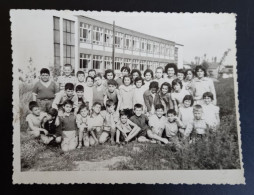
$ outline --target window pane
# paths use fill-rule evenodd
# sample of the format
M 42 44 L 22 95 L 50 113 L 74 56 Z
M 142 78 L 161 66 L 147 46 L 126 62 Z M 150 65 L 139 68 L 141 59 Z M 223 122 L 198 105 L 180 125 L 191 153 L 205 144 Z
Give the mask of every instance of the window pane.
M 70 21 L 65 22 L 67 23 L 67 27 L 66 30 L 67 32 L 71 32 L 71 30 Z
M 71 57 L 74 58 L 75 56 L 75 47 L 73 46 L 71 46 Z
M 54 56 L 58 56 L 59 58 L 60 54 L 60 44 L 54 44 Z
M 73 45 L 75 45 L 75 39 L 74 34 L 71 34 L 71 40 L 70 44 Z
M 66 45 L 63 45 L 63 57 L 66 57 L 67 55 L 67 50 Z
M 55 57 L 54 60 L 54 64 L 56 65 L 60 65 L 60 57 Z
M 66 32 L 66 29 L 67 27 L 66 24 L 67 26 L 66 22 L 68 21 L 64 20 L 63 21 L 63 31 Z
M 75 61 L 74 57 L 73 59 L 72 57 L 70 63 L 72 66 L 73 67 L 74 67 Z
M 63 44 L 66 44 L 67 43 L 66 38 L 66 34 L 67 33 L 63 32 Z
M 55 17 L 54 18 L 54 29 L 59 30 L 59 26 L 60 28 L 59 23 L 59 18 Z
M 54 33 L 54 43 L 60 43 L 60 32 L 55 30 Z
M 75 27 L 74 22 L 71 22 L 71 33 L 75 33 Z
M 67 50 L 67 54 L 66 57 L 71 57 L 71 46 L 66 46 Z

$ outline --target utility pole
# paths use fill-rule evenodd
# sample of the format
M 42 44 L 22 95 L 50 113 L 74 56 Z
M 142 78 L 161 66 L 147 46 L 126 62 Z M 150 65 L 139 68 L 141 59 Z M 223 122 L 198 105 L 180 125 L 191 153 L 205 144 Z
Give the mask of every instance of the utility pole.
M 112 52 L 112 69 L 114 72 L 115 66 L 114 68 L 115 62 L 115 21 L 113 21 L 113 37 Z

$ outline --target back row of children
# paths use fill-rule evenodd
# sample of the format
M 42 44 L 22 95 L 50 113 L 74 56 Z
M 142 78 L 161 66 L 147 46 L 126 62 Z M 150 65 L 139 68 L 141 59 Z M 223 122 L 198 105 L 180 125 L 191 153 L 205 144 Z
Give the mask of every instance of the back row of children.
M 41 80 L 35 84 L 33 91 L 33 98 L 41 109 L 49 113 L 52 112 L 51 106 L 60 118 L 66 118 L 69 114 L 66 115 L 66 106 L 74 110 L 73 116 L 77 117 L 76 125 L 66 128 L 62 127 L 61 122 L 55 122 L 58 130 L 57 132 L 73 131 L 72 134 L 68 132 L 68 136 L 62 136 L 76 140 L 76 131 L 74 127 L 78 128 L 80 133 L 79 138 L 79 148 L 81 145 L 81 140 L 84 140 L 84 145 L 87 146 L 105 142 L 110 136 L 112 144 L 114 141 L 114 135 L 116 131 L 116 140 L 119 144 L 119 136 L 123 135 L 126 142 L 130 141 L 134 137 L 138 137 L 138 141 L 149 141 L 147 137 L 154 141 L 156 140 L 160 142 L 167 143 L 167 139 L 161 137 L 162 134 L 152 134 L 148 131 L 144 129 L 155 116 L 159 118 L 157 111 L 162 109 L 162 116 L 164 117 L 169 115 L 168 111 L 173 112 L 169 114 L 174 115 L 180 129 L 186 129 L 193 117 L 193 103 L 199 104 L 205 100 L 202 110 L 210 128 L 217 129 L 219 122 L 219 109 L 216 105 L 216 97 L 213 83 L 210 79 L 206 77 L 206 71 L 200 66 L 196 67 L 195 73 L 191 70 L 184 71 L 178 70 L 174 64 L 168 64 L 164 69 L 168 74 L 163 76 L 163 68 L 159 67 L 156 70 L 154 79 L 153 70 L 147 69 L 144 73 L 144 80 L 141 76 L 141 73 L 135 69 L 131 73 L 128 67 L 121 68 L 122 76 L 114 80 L 114 72 L 111 70 L 106 70 L 104 76 L 104 82 L 101 75 L 91 70 L 85 80 L 85 74 L 81 71 L 77 71 L 77 80 L 69 74 L 72 72 L 71 65 L 64 65 L 65 76 L 59 77 L 57 84 L 49 80 L 50 74 L 48 69 L 41 69 Z M 137 126 L 133 126 L 128 118 L 135 120 L 140 109 L 144 123 L 142 123 Z M 82 109 L 86 112 L 85 117 L 89 112 L 90 128 L 86 125 L 81 125 L 84 117 L 80 114 Z M 119 110 L 120 112 L 120 119 L 127 117 L 128 123 L 124 126 L 120 124 L 116 125 L 119 118 Z M 112 115 L 109 107 L 114 107 L 114 120 L 110 119 Z M 81 129 L 94 129 L 85 135 Z M 144 131 L 146 132 L 146 137 L 138 134 Z M 109 131 L 101 132 L 102 126 Z M 61 145 L 66 145 L 64 139 Z M 163 126 L 165 122 L 158 123 Z M 141 109 L 136 105 L 142 105 Z M 51 118 L 59 118 L 51 115 Z M 73 149 L 75 143 L 73 143 L 71 148 Z M 40 130 L 42 125 L 37 126 Z M 200 93 L 206 92 L 202 94 L 200 100 Z M 107 108 L 107 111 L 100 112 Z M 70 122 L 68 118 L 67 125 Z M 131 131 L 130 127 L 134 127 Z M 59 141 L 60 138 L 54 140 Z M 61 87 L 64 86 L 64 91 Z M 60 90 L 58 93 L 58 86 Z M 74 87 L 76 92 L 74 94 Z

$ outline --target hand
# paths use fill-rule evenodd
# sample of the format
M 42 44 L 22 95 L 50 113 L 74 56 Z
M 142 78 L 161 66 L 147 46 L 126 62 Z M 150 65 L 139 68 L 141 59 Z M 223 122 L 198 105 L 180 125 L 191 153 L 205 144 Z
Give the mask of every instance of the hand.
M 48 131 L 44 129 L 43 132 L 44 130 L 45 135 L 48 135 Z
M 123 133 L 124 138 L 126 139 L 127 138 L 127 134 L 125 133 Z

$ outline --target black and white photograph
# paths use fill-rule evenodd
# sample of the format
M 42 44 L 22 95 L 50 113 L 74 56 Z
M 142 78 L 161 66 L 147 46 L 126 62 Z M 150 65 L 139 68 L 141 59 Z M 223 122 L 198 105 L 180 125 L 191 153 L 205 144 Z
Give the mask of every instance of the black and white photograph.
M 180 13 L 85 11 L 25 10 L 10 10 L 12 44 L 13 72 L 13 151 L 14 183 L 136 183 L 241 184 L 245 183 L 242 161 L 241 136 L 238 106 L 238 94 L 236 50 L 236 13 Z

